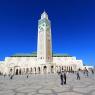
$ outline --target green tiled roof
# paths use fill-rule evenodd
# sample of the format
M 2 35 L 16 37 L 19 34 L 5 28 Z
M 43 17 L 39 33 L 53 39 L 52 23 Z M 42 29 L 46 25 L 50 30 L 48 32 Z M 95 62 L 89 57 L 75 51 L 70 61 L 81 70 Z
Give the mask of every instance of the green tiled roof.
M 19 54 L 12 55 L 11 57 L 36 57 L 38 55 L 36 53 L 28 54 L 23 53 L 19 53 Z
M 34 51 L 31 55 L 31 53 L 29 54 L 25 53 L 27 54 L 24 53 L 21 53 L 10 56 L 13 57 L 37 57 L 37 53 L 35 52 Z M 56 57 L 73 57 L 67 54 L 58 54 L 56 53 L 51 56 Z
M 53 57 L 73 57 L 67 54 L 59 54 L 55 53 L 57 54 L 53 54 Z

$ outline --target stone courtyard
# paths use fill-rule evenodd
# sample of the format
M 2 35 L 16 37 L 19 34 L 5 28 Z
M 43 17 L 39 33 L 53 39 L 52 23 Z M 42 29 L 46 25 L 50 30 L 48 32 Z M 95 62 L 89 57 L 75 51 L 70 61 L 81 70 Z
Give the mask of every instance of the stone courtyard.
M 31 74 L 27 79 L 26 75 L 20 75 L 14 76 L 12 80 L 11 81 L 7 75 L 4 79 L 4 76 L 0 76 L 0 95 L 95 95 L 95 75 L 90 74 L 88 78 L 83 76 L 81 73 L 81 80 L 76 80 L 76 75 L 74 74 L 67 74 L 67 84 L 62 86 L 61 84 L 60 86 L 60 76 L 57 74 L 46 74 L 42 75 L 36 74 L 37 75 Z

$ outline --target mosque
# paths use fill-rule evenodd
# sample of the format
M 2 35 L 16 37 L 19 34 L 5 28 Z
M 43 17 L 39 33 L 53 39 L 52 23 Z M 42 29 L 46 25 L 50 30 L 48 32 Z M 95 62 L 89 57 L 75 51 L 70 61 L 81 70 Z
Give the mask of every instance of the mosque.
M 38 33 L 37 48 L 37 52 L 35 52 L 31 54 L 16 54 L 9 57 L 5 57 L 5 60 L 4 61 L 0 61 L 1 65 L 0 63 L 0 73 L 7 74 L 8 74 L 12 73 L 17 75 L 24 74 L 36 74 L 34 73 L 38 74 L 51 73 L 56 73 L 63 70 L 70 71 L 75 71 L 79 69 L 79 68 L 82 69 L 83 67 L 83 61 L 81 60 L 77 60 L 76 57 L 62 54 L 56 54 L 52 53 L 52 39 L 51 26 L 51 22 L 48 18 L 48 16 L 46 12 L 44 12 L 41 14 L 41 18 L 42 19 L 38 20 Z

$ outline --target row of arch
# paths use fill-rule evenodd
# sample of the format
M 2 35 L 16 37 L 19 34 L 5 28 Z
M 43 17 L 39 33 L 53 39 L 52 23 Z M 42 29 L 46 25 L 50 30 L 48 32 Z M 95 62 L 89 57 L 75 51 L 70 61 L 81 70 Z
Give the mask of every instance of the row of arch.
M 57 70 L 59 71 L 63 71 L 64 70 L 69 72 L 70 71 L 74 71 L 73 66 L 56 66 Z
M 67 71 L 74 71 L 73 66 L 48 66 L 44 65 L 46 66 L 43 66 L 39 67 L 41 66 L 36 67 L 24 68 L 19 67 L 21 66 L 16 66 L 12 68 L 10 68 L 9 73 L 12 73 L 16 75 L 27 74 L 35 74 L 48 73 L 56 73 L 64 70 Z

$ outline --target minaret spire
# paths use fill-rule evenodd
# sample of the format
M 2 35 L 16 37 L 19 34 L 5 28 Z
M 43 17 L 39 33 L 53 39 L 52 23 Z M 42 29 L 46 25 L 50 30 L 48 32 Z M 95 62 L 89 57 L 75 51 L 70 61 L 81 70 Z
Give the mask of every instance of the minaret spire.
M 41 15 L 41 19 L 48 19 L 48 15 L 45 10 L 44 11 Z

